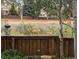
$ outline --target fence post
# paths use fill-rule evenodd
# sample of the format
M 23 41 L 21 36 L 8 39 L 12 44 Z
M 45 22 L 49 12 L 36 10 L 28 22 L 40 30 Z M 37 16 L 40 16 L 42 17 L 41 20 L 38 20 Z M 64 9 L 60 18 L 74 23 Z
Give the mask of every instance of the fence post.
M 15 44 L 15 40 L 13 36 L 12 38 L 12 49 L 16 48 L 15 47 L 14 42 Z

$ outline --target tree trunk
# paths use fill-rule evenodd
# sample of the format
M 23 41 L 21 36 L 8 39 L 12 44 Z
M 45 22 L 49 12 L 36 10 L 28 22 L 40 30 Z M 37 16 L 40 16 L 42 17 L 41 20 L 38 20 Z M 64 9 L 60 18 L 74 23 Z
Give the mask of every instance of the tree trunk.
M 23 21 L 23 6 L 21 6 L 20 14 L 21 20 L 22 23 Z
M 63 39 L 62 26 L 62 12 L 61 14 L 62 10 L 61 12 L 62 6 L 62 0 L 60 0 L 60 7 L 59 14 L 59 18 L 60 30 L 60 59 L 63 59 Z
M 49 19 L 48 12 L 47 13 L 47 21 Z
M 49 19 L 47 15 L 47 21 Z
M 62 23 L 61 18 L 59 22 L 60 26 L 60 58 L 63 59 L 63 38 L 62 27 Z
M 74 28 L 75 32 L 74 37 L 74 59 L 77 59 L 77 33 L 76 35 L 77 31 L 76 32 L 77 28 L 76 25 L 77 27 L 77 0 L 73 0 L 73 5 L 74 9 L 73 7 L 74 11 L 73 9 L 74 22 Z

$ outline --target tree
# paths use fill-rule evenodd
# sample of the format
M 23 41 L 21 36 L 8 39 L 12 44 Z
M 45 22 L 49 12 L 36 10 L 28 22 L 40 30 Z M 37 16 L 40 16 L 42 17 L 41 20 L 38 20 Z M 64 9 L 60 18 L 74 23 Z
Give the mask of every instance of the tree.
M 63 59 L 63 39 L 62 26 L 62 16 L 61 12 L 62 8 L 62 0 L 60 0 L 60 4 L 59 11 L 59 18 L 60 30 L 60 58 Z
M 33 16 L 34 18 L 35 14 L 35 8 L 34 10 L 35 5 L 33 0 L 26 0 L 24 3 L 23 11 L 23 15 L 26 16 Z
M 62 20 L 65 19 L 67 19 L 71 17 L 72 15 L 73 17 L 72 12 L 73 14 L 72 9 L 72 5 L 71 7 L 72 3 L 72 0 L 51 0 L 50 4 L 45 5 L 45 10 L 49 16 L 49 14 L 55 16 L 56 16 L 57 19 L 59 19 L 60 31 L 60 36 L 59 34 L 60 38 L 60 58 L 63 59 L 64 56 L 63 51 L 63 33 L 62 32 L 63 28 L 63 24 Z M 52 11 L 54 12 L 49 12 Z M 49 1 L 48 0 L 48 2 L 49 2 Z M 66 25 L 66 24 L 65 23 L 65 25 Z
M 34 1 L 35 4 L 35 8 L 34 6 L 35 12 L 35 17 L 39 17 L 40 13 L 41 15 L 41 10 L 43 7 L 42 3 L 43 4 L 42 0 L 34 0 L 35 2 Z
M 17 15 L 17 11 L 16 11 L 14 3 L 12 3 L 10 11 L 11 16 L 12 15 Z
M 28 0 L 25 0 L 24 0 L 25 4 L 28 4 L 28 6 L 31 6 L 32 8 L 33 9 L 29 9 L 30 7 L 27 8 L 25 9 L 26 11 L 29 10 L 27 11 L 31 10 L 33 11 L 33 13 L 30 11 L 29 13 L 25 13 L 29 15 L 31 12 L 33 16 L 34 16 L 37 14 L 34 12 L 38 11 L 39 12 L 37 16 L 39 16 L 40 12 L 41 8 L 42 9 L 46 12 L 47 12 L 47 18 L 53 16 L 55 16 L 58 20 L 59 18 L 60 32 L 60 36 L 59 34 L 60 38 L 60 55 L 61 59 L 63 59 L 64 54 L 63 53 L 63 35 L 62 31 L 63 29 L 63 25 L 64 23 L 62 21 L 63 19 L 67 19 L 73 16 L 73 10 L 72 3 L 73 5 L 73 0 L 39 0 L 41 1 L 37 0 L 29 0 L 29 1 L 33 3 L 29 4 L 28 1 Z M 33 2 L 36 1 L 36 3 Z M 70 27 L 72 28 L 71 25 Z M 67 26 L 69 26 L 68 24 Z M 31 5 L 32 4 L 34 5 Z M 25 8 L 25 7 L 24 6 L 24 8 Z M 35 8 L 36 8 L 36 9 L 35 10 Z M 65 24 L 65 25 L 66 25 L 67 24 Z
M 67 1 L 63 2 L 64 8 L 62 15 L 65 15 L 61 17 L 68 18 L 73 17 L 73 0 L 65 0 Z
M 60 58 L 63 59 L 64 54 L 63 53 L 63 35 L 62 31 L 63 27 L 62 26 L 63 24 L 62 19 L 67 18 L 65 19 L 69 18 L 70 15 L 71 17 L 72 9 L 70 13 L 70 8 L 67 8 L 67 4 L 68 4 L 67 0 L 59 0 L 57 4 L 59 5 L 58 12 L 60 13 L 58 15 L 60 27 Z M 69 7 L 71 3 L 72 5 L 72 2 L 70 2 L 69 5 Z M 68 12 L 69 12 L 69 13 L 68 14 Z M 63 15 L 63 13 L 64 13 L 64 14 Z
M 76 32 L 77 28 L 76 25 L 77 27 L 77 22 L 76 24 L 77 20 L 77 9 L 76 11 L 77 7 L 77 0 L 73 0 L 73 4 L 74 4 L 73 8 L 74 8 L 73 12 L 74 16 L 73 14 L 74 18 L 74 28 L 75 32 L 74 37 L 74 59 L 77 59 L 77 43 L 76 45 L 77 39 L 77 30 Z
M 46 13 L 47 15 L 47 19 L 53 15 L 55 15 L 56 14 L 54 10 L 55 8 L 55 6 L 53 0 L 43 0 L 43 9 Z M 53 13 L 53 14 L 52 15 L 52 13 Z
M 40 10 L 41 10 L 43 6 L 42 5 L 42 0 L 24 0 L 24 1 L 23 14 L 24 16 L 28 16 L 37 17 L 40 15 Z
M 26 16 L 34 16 L 35 15 L 34 11 L 34 7 L 33 4 L 28 5 L 30 4 L 26 5 L 24 5 L 23 8 L 23 15 Z

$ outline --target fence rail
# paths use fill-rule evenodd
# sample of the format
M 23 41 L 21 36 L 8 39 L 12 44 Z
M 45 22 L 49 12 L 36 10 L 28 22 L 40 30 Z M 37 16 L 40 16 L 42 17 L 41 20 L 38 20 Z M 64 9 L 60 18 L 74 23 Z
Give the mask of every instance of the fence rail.
M 59 56 L 60 54 L 60 41 L 58 36 L 1 36 L 1 50 L 3 51 L 7 49 L 18 49 L 16 50 L 20 51 L 26 55 L 30 56 L 37 55 L 48 55 Z M 63 47 L 64 51 L 64 55 L 67 56 L 72 56 L 70 57 L 74 56 L 74 39 L 72 38 L 63 38 L 64 49 Z
M 20 19 L 22 17 L 18 16 L 8 15 L 4 16 L 1 16 L 2 19 Z M 30 19 L 28 20 L 33 19 L 31 20 L 36 19 L 41 19 L 46 20 L 47 18 L 48 17 L 35 17 L 27 16 L 23 16 L 23 19 Z M 53 20 L 51 19 L 55 20 L 59 20 L 57 18 L 53 18 L 51 17 L 47 19 Z M 69 20 L 72 21 L 74 20 L 72 19 L 65 19 L 69 21 Z

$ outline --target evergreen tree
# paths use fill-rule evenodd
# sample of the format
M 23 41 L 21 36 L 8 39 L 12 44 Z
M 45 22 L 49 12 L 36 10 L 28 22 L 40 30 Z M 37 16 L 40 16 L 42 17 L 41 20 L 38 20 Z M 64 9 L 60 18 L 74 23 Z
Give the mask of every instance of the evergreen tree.
M 23 14 L 24 16 L 28 16 L 37 17 L 40 15 L 40 11 L 42 7 L 43 7 L 41 3 L 42 3 L 42 0 L 24 0 L 24 1 Z
M 17 11 L 16 11 L 14 3 L 12 3 L 10 11 L 11 16 L 12 15 L 17 15 Z

